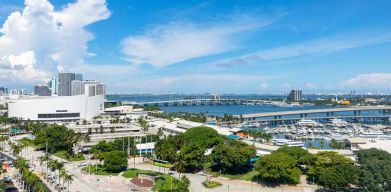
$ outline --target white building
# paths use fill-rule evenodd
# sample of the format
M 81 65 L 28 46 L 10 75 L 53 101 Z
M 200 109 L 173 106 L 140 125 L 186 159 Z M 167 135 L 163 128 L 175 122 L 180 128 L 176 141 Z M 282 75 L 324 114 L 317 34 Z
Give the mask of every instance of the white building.
M 100 95 L 105 93 L 105 87 L 103 83 L 100 83 L 93 80 L 87 80 L 83 81 L 75 80 L 71 82 L 71 95 L 78 95 L 87 94 L 90 96 L 96 95 Z
M 14 117 L 21 118 L 25 120 L 57 121 L 78 120 L 84 119 L 89 120 L 93 119 L 93 117 L 98 116 L 104 111 L 104 95 L 89 96 L 85 95 L 75 95 L 77 96 L 37 97 L 27 97 L 16 99 L 12 99 L 7 101 L 8 105 L 8 117 Z

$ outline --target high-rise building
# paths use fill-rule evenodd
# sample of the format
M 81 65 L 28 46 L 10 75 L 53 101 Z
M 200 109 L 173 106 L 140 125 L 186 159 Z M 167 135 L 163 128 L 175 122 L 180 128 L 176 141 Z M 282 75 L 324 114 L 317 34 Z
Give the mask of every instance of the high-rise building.
M 9 91 L 10 95 L 18 95 L 23 96 L 24 95 L 28 95 L 28 92 L 24 89 L 17 90 L 19 89 L 17 89 L 13 89 Z
M 71 84 L 74 79 L 75 81 L 76 76 L 75 73 L 59 73 L 58 78 L 58 95 L 61 96 L 70 96 L 72 95 L 71 89 Z
M 59 78 L 56 77 L 52 78 L 48 85 L 48 86 L 51 91 L 51 95 L 55 96 L 58 95 L 58 79 Z
M 88 96 L 103 95 L 105 94 L 105 85 L 102 83 L 97 82 L 93 80 L 89 80 L 81 81 L 76 80 L 72 81 L 72 95 L 82 95 L 84 94 Z
M 293 89 L 289 94 L 287 100 L 290 101 L 301 101 L 302 99 L 302 90 L 298 89 Z
M 8 89 L 4 87 L 0 87 L 0 96 L 3 96 L 8 94 Z
M 82 81 L 78 80 L 74 80 L 73 82 L 72 80 L 71 87 L 71 91 L 72 89 L 71 95 L 81 95 L 85 94 L 85 85 L 93 84 L 91 85 L 99 84 L 95 81 L 91 80 Z
M 34 86 L 34 94 L 40 96 L 51 96 L 51 91 L 48 86 L 44 85 L 38 85 Z
M 83 75 L 81 74 L 75 74 L 75 80 L 82 81 L 83 81 Z

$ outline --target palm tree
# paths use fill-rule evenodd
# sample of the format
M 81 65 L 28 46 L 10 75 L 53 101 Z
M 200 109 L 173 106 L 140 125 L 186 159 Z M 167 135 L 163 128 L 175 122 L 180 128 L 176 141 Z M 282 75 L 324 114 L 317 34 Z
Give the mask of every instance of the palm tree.
M 161 128 L 159 128 L 157 133 L 158 139 L 161 139 L 164 134 L 163 129 Z
M 42 162 L 45 162 L 46 164 L 46 171 L 45 169 L 47 175 L 48 169 L 48 165 L 49 161 L 51 161 L 52 160 L 50 156 L 50 154 L 45 154 L 37 158 Z
M 46 192 L 46 189 L 44 184 L 40 182 L 38 182 L 34 187 L 34 191 L 37 192 Z
M 69 192 L 69 186 L 71 182 L 72 184 L 73 179 L 73 175 L 67 174 L 66 175 L 65 174 L 63 178 L 64 182 L 68 183 L 67 184 L 67 191 Z
M 64 166 L 64 164 L 63 163 L 56 160 L 49 161 L 49 165 L 48 163 L 50 169 L 53 171 L 54 171 L 58 170 L 59 182 L 60 184 L 60 179 L 61 179 L 60 175 L 60 171 Z
M 60 171 L 59 169 L 59 178 L 61 179 L 62 177 L 63 181 L 63 185 L 62 183 L 63 187 L 65 183 L 65 179 L 64 179 L 67 175 L 67 173 L 65 169 L 63 168 L 62 167 Z
M 179 175 L 178 179 L 180 179 L 181 173 L 185 172 L 185 161 L 181 159 L 179 159 L 178 162 L 177 162 L 175 167 L 177 172 L 179 173 Z
M 12 143 L 9 145 L 11 146 L 12 154 L 14 157 L 20 156 L 19 155 L 22 150 L 24 146 L 21 144 L 16 144 Z

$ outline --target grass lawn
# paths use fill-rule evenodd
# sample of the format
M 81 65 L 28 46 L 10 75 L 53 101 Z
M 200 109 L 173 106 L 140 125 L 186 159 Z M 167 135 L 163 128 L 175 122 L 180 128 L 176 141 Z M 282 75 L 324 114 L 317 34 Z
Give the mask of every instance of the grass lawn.
M 231 179 L 239 180 L 243 180 L 250 181 L 254 180 L 258 174 L 258 172 L 253 170 L 243 174 L 233 174 L 235 175 L 229 174 L 221 174 L 213 172 L 212 171 L 211 175 L 217 175 Z
M 153 188 L 155 190 L 165 188 L 171 188 L 171 184 L 172 184 L 174 189 L 176 188 L 175 184 L 177 180 L 177 179 L 169 175 L 156 172 L 148 170 L 133 169 L 129 169 L 122 174 L 123 177 L 128 178 L 136 178 L 138 173 L 139 175 L 140 173 L 149 174 L 155 174 L 159 176 L 160 176 L 160 178 L 156 180 L 155 184 Z
M 147 174 L 160 174 L 153 171 L 147 170 L 133 169 L 129 169 L 123 173 L 122 176 L 126 178 L 135 178 L 138 176 L 136 175 L 142 173 Z
M 87 173 L 91 172 L 91 175 L 108 175 L 106 176 L 111 175 L 116 176 L 120 173 L 112 173 L 108 172 L 103 168 L 99 165 L 90 165 L 81 169 Z
M 156 166 L 160 167 L 169 168 L 172 166 L 170 163 L 163 163 L 157 162 L 153 162 L 153 165 Z
M 42 146 L 34 144 L 33 140 L 31 140 L 27 138 L 23 138 L 18 141 L 18 142 L 24 145 L 29 146 L 33 148 L 38 149 L 42 148 Z
M 207 188 L 213 188 L 219 186 L 223 185 L 222 184 L 222 183 L 215 181 L 208 181 L 210 182 L 204 181 L 202 184 Z
M 59 151 L 54 154 L 54 155 L 60 158 L 70 161 L 80 161 L 85 160 L 85 159 L 84 155 L 80 153 L 81 154 L 76 154 L 70 158 L 67 157 L 66 152 L 67 151 Z

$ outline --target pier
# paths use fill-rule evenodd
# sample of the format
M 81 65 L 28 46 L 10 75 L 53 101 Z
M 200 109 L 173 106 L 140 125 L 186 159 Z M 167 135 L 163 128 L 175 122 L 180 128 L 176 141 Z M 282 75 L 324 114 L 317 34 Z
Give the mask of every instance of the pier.
M 373 123 L 390 123 L 391 113 L 391 106 L 358 106 L 354 107 L 346 107 L 334 108 L 320 109 L 298 110 L 285 111 L 262 113 L 255 113 L 251 114 L 235 115 L 235 117 L 242 118 L 242 120 L 248 122 L 252 122 L 267 123 L 271 125 L 290 124 L 295 123 L 302 119 L 309 119 L 314 120 L 320 122 L 326 122 L 333 118 L 342 119 L 354 123 L 368 122 Z

